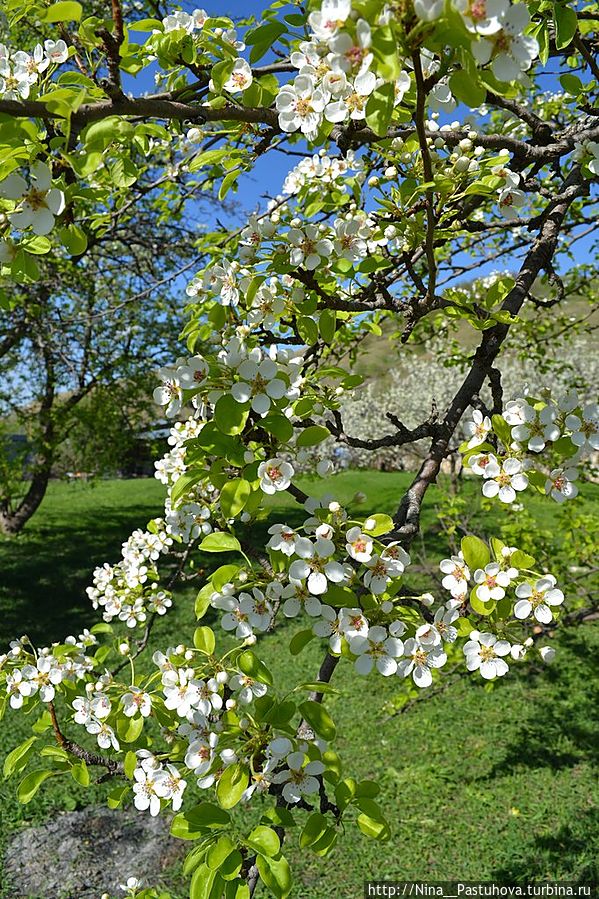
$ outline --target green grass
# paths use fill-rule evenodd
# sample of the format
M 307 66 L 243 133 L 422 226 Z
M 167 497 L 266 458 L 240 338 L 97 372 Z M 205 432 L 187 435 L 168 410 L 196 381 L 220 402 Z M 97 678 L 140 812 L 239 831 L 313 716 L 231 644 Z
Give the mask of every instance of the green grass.
M 520 668 L 492 689 L 486 689 L 476 677 L 463 679 L 398 716 L 383 710 L 399 691 L 399 681 L 372 676 L 356 680 L 349 665 L 341 663 L 333 679 L 341 694 L 328 699 L 337 724 L 340 750 L 349 776 L 378 779 L 382 788 L 380 800 L 391 822 L 392 838 L 386 845 L 369 841 L 350 825 L 327 860 L 299 853 L 294 839 L 287 849 L 297 878 L 296 899 L 329 899 L 362 895 L 363 879 L 502 879 L 509 882 L 546 879 L 599 881 L 599 792 L 597 787 L 599 732 L 595 714 L 599 693 L 597 674 L 599 629 L 589 625 L 557 633 L 558 661 L 549 669 Z M 118 558 L 121 543 L 131 530 L 160 512 L 162 487 L 153 480 L 101 482 L 96 486 L 54 484 L 37 516 L 18 539 L 0 542 L 0 646 L 26 630 L 34 641 L 57 641 L 89 624 L 93 615 L 84 592 L 95 564 Z M 59 810 L 80 807 L 104 800 L 110 784 L 84 790 L 65 777 L 44 786 L 29 806 L 19 806 L 14 796 L 15 782 L 0 783 L 1 848 L 16 827 L 40 822 Z M 351 472 L 337 476 L 329 487 L 341 501 L 349 501 L 358 489 L 368 494 L 360 514 L 394 508 L 410 476 L 404 473 Z M 264 656 L 283 686 L 314 678 L 323 649 L 314 642 L 295 660 L 287 652 L 289 638 L 300 626 L 290 621 L 260 642 Z M 175 607 L 155 628 L 152 644 L 163 648 L 191 637 L 189 608 L 197 587 L 179 590 Z M 20 713 L 8 713 L 0 728 L 0 758 L 30 733 L 30 723 Z M 424 523 L 432 533 L 431 552 L 444 553 L 445 540 L 435 527 L 437 491 L 428 495 Z M 557 528 L 554 507 L 531 503 L 545 530 Z M 277 496 L 270 520 L 288 520 L 294 516 L 285 499 Z M 259 544 L 269 521 L 252 527 L 252 537 Z M 467 496 L 473 496 L 474 486 L 466 485 Z M 598 490 L 589 491 L 596 502 Z

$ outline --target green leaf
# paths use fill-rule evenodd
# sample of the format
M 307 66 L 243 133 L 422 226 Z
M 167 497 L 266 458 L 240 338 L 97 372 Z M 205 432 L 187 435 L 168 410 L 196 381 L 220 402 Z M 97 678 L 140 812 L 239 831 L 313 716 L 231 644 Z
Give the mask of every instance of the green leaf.
M 301 683 L 295 687 L 293 692 L 303 690 L 314 691 L 320 693 L 338 694 L 340 692 L 330 684 L 326 682 L 315 681 L 311 682 Z
M 205 537 L 199 546 L 200 550 L 213 553 L 239 551 L 241 548 L 239 541 L 232 534 L 225 532 L 213 532 Z
M 249 482 L 241 478 L 237 478 L 229 481 L 222 487 L 219 500 L 222 512 L 225 518 L 235 518 L 245 507 L 252 492 L 251 486 Z
M 32 772 L 23 779 L 19 785 L 17 791 L 17 798 L 20 803 L 26 804 L 32 800 L 38 791 L 41 785 L 49 778 L 60 772 L 45 769 L 43 770 L 40 769 Z
M 320 313 L 319 322 L 319 327 L 320 333 L 323 339 L 327 344 L 331 344 L 334 339 L 336 331 L 336 314 L 335 310 L 325 309 Z
M 242 168 L 237 168 L 229 172 L 223 179 L 218 194 L 218 199 L 223 200 L 226 196 L 237 180 L 242 173 Z
M 63 0 L 63 2 L 58 2 L 50 6 L 41 19 L 47 23 L 71 21 L 81 21 L 83 10 L 82 4 L 73 0 Z
M 36 255 L 45 255 L 52 249 L 52 242 L 46 237 L 41 235 L 37 235 L 26 239 L 21 242 L 21 246 L 27 252 Z
M 449 81 L 449 86 L 451 91 L 458 100 L 472 108 L 477 108 L 484 102 L 486 95 L 485 87 L 475 78 L 473 78 L 471 73 L 463 70 L 458 70 L 451 75 Z
M 299 711 L 318 735 L 331 742 L 334 738 L 336 733 L 336 727 L 331 717 L 321 704 L 315 701 L 307 700 L 299 705 Z
M 520 570 L 523 569 L 531 569 L 535 564 L 535 558 L 521 550 L 518 550 L 510 556 L 510 564 Z
M 249 773 L 247 767 L 238 762 L 238 763 L 226 767 L 217 784 L 216 791 L 216 795 L 221 808 L 226 809 L 233 808 L 240 800 L 249 782 Z
M 372 93 L 368 99 L 366 107 L 366 121 L 369 127 L 378 135 L 385 135 L 387 131 L 393 113 L 395 98 L 395 87 L 391 82 L 380 86 Z
M 117 787 L 110 791 L 107 798 L 107 804 L 110 809 L 115 809 L 120 807 L 130 790 L 130 786 L 127 785 Z
M 307 848 L 321 839 L 328 829 L 328 823 L 325 816 L 317 812 L 309 816 L 300 837 L 300 848 Z
M 237 402 L 231 394 L 226 394 L 219 398 L 215 406 L 214 413 L 214 421 L 219 430 L 223 433 L 229 435 L 237 435 L 242 432 L 246 424 L 249 412 L 249 408 L 244 405 Z
M 134 772 L 137 766 L 137 757 L 135 752 L 130 750 L 126 753 L 124 763 L 124 771 L 129 780 L 133 780 Z
M 83 759 L 72 765 L 70 770 L 73 778 L 77 783 L 84 787 L 90 786 L 90 777 L 89 770 L 85 761 Z
M 206 856 L 206 863 L 209 868 L 213 870 L 218 870 L 227 857 L 237 848 L 235 843 L 226 835 L 222 835 L 210 848 Z
M 314 638 L 314 635 L 311 629 L 309 629 L 300 631 L 293 636 L 290 642 L 289 647 L 290 654 L 294 656 L 298 655 Z
M 245 42 L 252 47 L 250 54 L 250 63 L 255 63 L 263 57 L 280 36 L 287 31 L 286 25 L 279 21 L 272 21 L 260 25 L 256 28 L 246 32 L 245 38 Z
M 494 432 L 506 448 L 510 446 L 512 442 L 511 428 L 502 415 L 493 415 L 491 421 Z
M 469 636 L 472 630 L 476 629 L 474 625 L 467 617 L 461 617 L 457 619 L 454 625 L 458 632 L 459 636 Z
M 199 620 L 204 617 L 204 616 L 210 607 L 211 595 L 215 592 L 214 585 L 209 581 L 198 593 L 195 601 L 194 610 L 196 619 Z
M 330 436 L 330 432 L 326 427 L 317 425 L 312 425 L 301 431 L 297 439 L 296 444 L 299 447 L 306 447 L 315 445 L 321 442 Z
M 132 717 L 122 717 L 117 720 L 117 733 L 121 741 L 125 743 L 135 743 L 140 736 L 144 727 L 144 718 L 140 715 L 136 715 Z
M 389 515 L 378 513 L 368 517 L 365 521 L 363 530 L 368 535 L 376 537 L 387 533 L 393 529 L 394 525 L 393 519 Z
M 376 61 L 376 71 L 385 81 L 395 81 L 401 75 L 401 65 L 398 56 L 398 47 L 394 32 L 390 25 L 386 25 L 373 29 L 371 41 L 372 50 Z
M 214 653 L 216 642 L 215 635 L 213 631 L 210 627 L 204 626 L 195 629 L 193 637 L 194 647 L 210 656 Z
M 271 822 L 276 825 L 288 829 L 296 826 L 295 820 L 291 811 L 283 806 L 274 806 L 265 810 L 262 819 Z
M 477 596 L 477 586 L 471 591 L 470 598 L 470 605 L 474 612 L 482 616 L 486 616 L 492 613 L 496 606 L 496 601 L 490 599 L 488 602 L 484 602 Z
M 264 883 L 277 899 L 286 899 L 290 892 L 292 887 L 292 880 L 290 867 L 285 857 L 281 855 L 278 859 L 273 859 L 262 855 L 258 855 L 257 860 L 257 865 L 260 876 Z
M 206 864 L 202 864 L 193 873 L 190 884 L 190 899 L 210 899 L 213 885 L 217 876 L 217 871 L 209 868 Z
M 210 831 L 228 827 L 230 823 L 230 817 L 227 812 L 210 802 L 201 802 L 200 804 L 184 812 L 177 814 L 173 819 L 170 832 L 174 837 L 190 840 L 196 839 Z
M 203 470 L 189 472 L 178 478 L 171 490 L 171 503 L 173 507 L 176 506 L 180 499 L 184 497 L 191 489 L 194 486 L 206 476 L 206 472 Z
M 287 443 L 292 439 L 294 432 L 293 426 L 285 415 L 270 415 L 260 420 L 260 427 L 277 438 L 280 443 Z
M 251 899 L 249 885 L 242 879 L 237 879 L 227 883 L 225 889 L 225 899 Z
M 560 83 L 565 91 L 572 96 L 577 96 L 583 91 L 583 83 L 579 77 L 571 73 L 565 73 L 559 77 Z
M 85 252 L 88 243 L 86 234 L 81 228 L 74 224 L 70 224 L 58 230 L 61 241 L 71 255 L 76 256 L 83 254 Z
M 365 835 L 371 838 L 383 841 L 389 839 L 391 834 L 390 828 L 377 803 L 368 798 L 356 798 L 355 803 L 362 813 L 358 816 L 357 821 L 358 826 Z
M 162 31 L 164 27 L 161 20 L 152 18 L 146 18 L 130 23 L 127 27 L 131 31 L 151 32 L 157 30 Z
M 576 11 L 570 6 L 555 2 L 554 5 L 554 21 L 556 34 L 555 38 L 556 48 L 560 50 L 568 46 L 571 42 L 577 30 L 578 24 Z
M 280 840 L 277 834 L 272 828 L 263 825 L 259 825 L 252 830 L 247 839 L 248 845 L 258 853 L 264 856 L 273 857 L 277 855 L 280 851 Z
M 211 582 L 215 590 L 220 591 L 226 583 L 232 582 L 239 572 L 240 568 L 239 565 L 233 564 L 228 564 L 219 567 L 211 576 Z
M 237 663 L 240 670 L 245 674 L 253 679 L 272 686 L 274 682 L 272 674 L 263 662 L 256 656 L 254 652 L 248 649 L 242 652 L 237 659 Z
M 44 711 L 37 720 L 32 726 L 32 731 L 36 734 L 41 734 L 48 730 L 52 725 L 52 719 L 49 711 L 45 710 Z
M 461 542 L 461 549 L 465 562 L 472 572 L 477 569 L 484 569 L 490 560 L 490 551 L 487 545 L 482 540 L 475 536 L 470 535 L 463 538 Z
M 297 329 L 300 336 L 305 343 L 309 345 L 315 344 L 318 340 L 318 326 L 314 318 L 307 316 L 297 316 L 296 321 Z
M 5 780 L 18 770 L 22 770 L 27 763 L 28 757 L 34 744 L 37 740 L 37 736 L 32 736 L 13 749 L 5 758 L 3 768 L 3 773 Z

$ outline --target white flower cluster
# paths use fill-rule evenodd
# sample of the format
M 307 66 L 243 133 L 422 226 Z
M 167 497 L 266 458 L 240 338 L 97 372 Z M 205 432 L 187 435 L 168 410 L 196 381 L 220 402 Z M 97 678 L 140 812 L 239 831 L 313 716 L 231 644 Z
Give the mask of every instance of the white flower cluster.
M 162 19 L 162 23 L 164 32 L 168 33 L 173 31 L 182 30 L 191 35 L 196 31 L 201 31 L 208 17 L 207 12 L 203 9 L 195 9 L 191 14 L 178 10 L 168 15 Z
M 191 14 L 178 10 L 163 18 L 162 23 L 164 33 L 182 31 L 189 35 L 202 31 L 209 17 L 208 13 L 203 9 L 195 9 Z M 223 85 L 224 89 L 231 93 L 245 90 L 250 86 L 253 80 L 252 70 L 248 62 L 239 56 L 234 60 L 231 73 Z M 245 43 L 239 40 L 236 29 L 218 27 L 211 30 L 214 37 L 239 52 L 245 50 Z M 211 91 L 216 92 L 214 82 L 210 79 L 209 86 Z
M 507 82 L 521 79 L 539 53 L 539 44 L 535 38 L 525 33 L 530 21 L 530 15 L 526 3 L 522 2 L 512 4 L 507 0 L 451 0 L 451 5 L 461 16 L 465 26 L 475 37 L 471 44 L 471 52 L 480 66 L 490 63 L 492 72 L 498 80 Z M 414 7 L 416 14 L 425 21 L 433 21 L 444 14 L 445 0 L 415 0 Z
M 6 677 L 5 689 L 9 699 L 10 706 L 14 709 L 21 708 L 25 699 L 37 695 L 43 703 L 53 702 L 57 685 L 65 681 L 75 682 L 85 677 L 94 667 L 94 659 L 86 654 L 86 650 L 97 643 L 96 638 L 86 630 L 77 638 L 68 636 L 63 643 L 68 647 L 68 651 L 54 653 L 55 645 L 40 649 L 33 655 L 28 647 L 29 641 L 25 637 L 11 642 L 9 653 L 0 657 L 0 669 L 9 660 L 13 662 L 25 657 L 31 660 L 18 667 L 13 667 Z
M 161 459 L 155 463 L 155 477 L 162 483 L 170 487 L 186 472 L 185 458 L 187 450 L 186 441 L 196 437 L 199 433 L 203 425 L 202 421 L 195 417 L 192 417 L 183 422 L 176 422 L 171 430 L 167 441 L 173 448 Z
M 462 553 L 440 562 L 440 569 L 444 576 L 442 582 L 443 587 L 451 593 L 452 599 L 449 604 L 451 608 L 456 609 L 461 607 L 466 603 L 472 580 L 473 595 L 483 603 L 496 602 L 504 599 L 507 589 L 513 586 L 515 593 L 513 614 L 516 619 L 523 620 L 532 615 L 536 621 L 542 624 L 549 624 L 553 619 L 551 608 L 561 605 L 564 600 L 564 593 L 556 587 L 557 581 L 553 575 L 545 574 L 539 577 L 527 568 L 523 573 L 512 564 L 513 558 L 518 559 L 518 550 L 514 547 L 502 546 L 500 555 L 497 561 L 492 561 L 471 573 Z
M 157 404 L 166 406 L 166 415 L 172 417 L 181 410 L 184 400 L 184 390 L 193 390 L 194 403 L 198 404 L 200 387 L 203 391 L 201 410 L 207 415 L 222 396 L 229 395 L 240 404 L 249 404 L 253 412 L 264 417 L 276 401 L 285 400 L 285 406 L 299 398 L 303 358 L 273 344 L 267 350 L 257 347 L 249 349 L 237 338 L 231 338 L 217 355 L 216 362 L 220 365 L 217 382 L 208 379 L 209 365 L 201 356 L 178 360 L 174 365 L 163 368 L 158 372 L 164 383 L 154 391 L 154 399 Z M 226 387 L 218 386 L 224 381 L 229 382 Z
M 224 769 L 238 762 L 249 762 L 243 755 L 243 750 L 235 750 L 221 743 L 225 728 L 219 717 L 225 712 L 240 707 L 246 708 L 257 698 L 264 696 L 267 691 L 266 685 L 240 672 L 231 675 L 222 669 L 209 679 L 198 679 L 193 668 L 179 668 L 169 659 L 183 647 L 167 650 L 166 654 L 157 651 L 152 658 L 160 670 L 165 707 L 184 720 L 177 728 L 177 734 L 187 742 L 184 760 L 186 767 L 196 776 L 199 789 L 210 789 Z M 272 783 L 284 785 L 283 794 L 288 803 L 298 802 L 302 796 L 317 792 L 319 787 L 316 777 L 324 772 L 324 765 L 317 759 L 310 760 L 306 754 L 314 755 L 318 746 L 323 749 L 324 745 L 319 739 L 310 745 L 304 741 L 297 743 L 286 737 L 276 737 L 268 742 L 260 754 L 260 768 L 252 764 L 252 782 L 245 790 L 242 799 L 247 802 L 255 792 L 266 792 Z M 150 809 L 151 814 L 157 814 L 160 809 L 160 799 L 165 798 L 160 785 L 163 777 L 160 766 L 143 760 L 135 775 L 138 785 L 135 806 L 141 809 Z M 240 726 L 246 729 L 250 719 L 241 711 Z
M 102 607 L 104 620 L 108 622 L 117 618 L 131 628 L 146 621 L 148 610 L 163 615 L 172 604 L 170 597 L 166 592 L 159 590 L 158 585 L 154 580 L 157 576 L 154 562 L 172 546 L 173 540 L 166 529 L 163 519 L 155 519 L 152 523 L 152 530 L 136 530 L 123 545 L 122 560 L 113 567 L 107 563 L 94 569 L 92 586 L 88 587 L 86 592 L 94 608 Z
M 575 149 L 573 154 L 573 158 L 584 163 L 593 175 L 599 175 L 599 142 L 591 141 L 585 141 L 575 145 Z
M 31 229 L 35 234 L 42 235 L 48 234 L 54 227 L 55 217 L 61 214 L 65 206 L 65 199 L 62 191 L 52 186 L 52 176 L 50 168 L 43 162 L 37 161 L 30 167 L 29 182 L 16 172 L 11 173 L 0 185 L 0 197 L 14 201 L 16 205 L 13 211 L 8 213 L 8 221 L 17 230 Z M 11 245 L 3 240 L 0 244 L 0 261 L 9 261 L 11 254 Z
M 349 171 L 361 171 L 363 167 L 361 159 L 357 158 L 352 150 L 348 150 L 346 157 L 330 157 L 325 149 L 321 149 L 319 153 L 301 160 L 286 176 L 282 190 L 283 195 L 291 196 L 297 194 L 306 185 L 317 188 L 323 184 L 337 186 L 337 182 L 341 182 L 340 188 L 345 190 L 344 178 Z
M 577 391 L 572 391 L 556 400 L 552 399 L 548 390 L 543 390 L 541 400 L 532 397 L 518 398 L 508 402 L 502 414 L 506 427 L 497 435 L 504 446 L 505 455 L 496 454 L 486 442 L 493 429 L 490 419 L 475 410 L 472 420 L 464 426 L 469 439 L 465 448 L 470 451 L 479 446 L 483 451 L 467 455 L 467 463 L 472 473 L 484 477 L 483 494 L 488 497 L 497 497 L 504 503 L 513 503 L 518 493 L 525 490 L 532 483 L 560 504 L 577 496 L 578 465 L 583 457 L 599 450 L 599 407 L 593 403 L 581 405 Z M 538 467 L 547 461 L 544 470 Z
M 171 802 L 173 811 L 178 811 L 181 807 L 186 783 L 175 766 L 170 763 L 163 764 L 147 750 L 138 750 L 137 755 L 140 763 L 133 772 L 134 781 L 133 788 L 135 807 L 141 811 L 149 810 L 152 817 L 160 813 L 163 803 Z
M 291 54 L 291 62 L 299 72 L 293 80 L 281 87 L 275 102 L 279 115 L 279 125 L 284 132 L 300 131 L 309 139 L 315 139 L 322 122 L 341 123 L 348 120 L 359 121 L 365 119 L 368 98 L 383 81 L 370 70 L 374 57 L 371 48 L 372 39 L 370 25 L 363 19 L 353 22 L 351 0 L 323 0 L 321 9 L 310 14 L 309 23 L 312 30 L 310 40 L 301 42 L 298 49 Z M 410 86 L 410 76 L 403 71 L 396 83 L 395 103 L 399 103 Z
M 0 44 L 0 96 L 8 100 L 24 100 L 29 97 L 31 86 L 37 82 L 40 75 L 50 67 L 62 64 L 68 59 L 69 52 L 65 40 L 45 40 L 43 45 L 37 44 L 32 54 L 21 50 L 13 51 L 4 44 Z

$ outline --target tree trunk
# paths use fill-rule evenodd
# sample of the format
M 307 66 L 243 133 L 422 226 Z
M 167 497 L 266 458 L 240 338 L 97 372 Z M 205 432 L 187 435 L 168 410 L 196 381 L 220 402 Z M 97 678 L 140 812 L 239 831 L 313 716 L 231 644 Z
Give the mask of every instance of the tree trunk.
M 0 512 L 0 531 L 8 536 L 14 536 L 21 531 L 39 507 L 46 493 L 50 477 L 51 465 L 46 466 L 34 472 L 28 491 L 17 507 L 14 512 Z

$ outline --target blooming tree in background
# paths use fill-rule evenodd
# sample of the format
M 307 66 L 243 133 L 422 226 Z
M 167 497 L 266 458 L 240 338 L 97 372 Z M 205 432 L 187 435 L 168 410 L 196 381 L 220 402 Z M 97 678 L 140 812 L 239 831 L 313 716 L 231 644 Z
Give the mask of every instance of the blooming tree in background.
M 32 736 L 8 756 L 6 774 L 20 773 L 43 752 L 51 767 L 33 767 L 18 784 L 18 798 L 27 803 L 46 779 L 68 772 L 84 786 L 94 765 L 115 781 L 109 804 L 132 802 L 142 814 L 173 810 L 172 834 L 194 842 L 186 864 L 193 897 L 252 897 L 258 883 L 277 898 L 293 890 L 284 844 L 298 832 L 301 848 L 325 857 L 350 821 L 368 838 L 385 839 L 390 833 L 372 781 L 357 782 L 335 748 L 336 728 L 325 701 L 336 666 L 351 667 L 353 676 L 409 679 L 423 691 L 442 678 L 449 662 L 486 681 L 501 678 L 533 651 L 550 661 L 553 649 L 534 643 L 559 616 L 569 588 L 520 547 L 469 535 L 439 563 L 442 586 L 434 596 L 410 587 L 411 546 L 420 529 L 421 507 L 455 441 L 485 497 L 502 509 L 536 492 L 547 504 L 574 501 L 587 459 L 599 449 L 598 406 L 568 388 L 505 395 L 496 362 L 510 334 L 524 334 L 563 314 L 570 260 L 579 240 L 593 240 L 595 183 L 599 175 L 599 127 L 593 108 L 599 75 L 595 54 L 598 13 L 595 3 L 458 0 L 329 0 L 264 9 L 261 22 L 242 23 L 201 10 L 154 9 L 156 18 L 142 19 L 113 0 L 110 18 L 89 14 L 80 3 L 12 0 L 5 7 L 14 35 L 32 35 L 30 42 L 0 46 L 0 177 L 2 278 L 35 280 L 34 255 L 74 253 L 72 245 L 105 228 L 109 201 L 118 209 L 134 201 L 137 190 L 173 198 L 191 176 L 224 199 L 265 154 L 288 154 L 291 166 L 280 192 L 236 230 L 200 233 L 197 246 L 210 262 L 187 280 L 186 352 L 160 371 L 154 399 L 173 420 L 168 452 L 155 466 L 167 493 L 164 515 L 128 537 L 119 560 L 96 568 L 88 595 L 101 620 L 80 635 L 43 649 L 18 639 L 1 659 L 6 705 L 37 716 Z M 449 399 L 411 426 L 389 411 L 383 437 L 348 434 L 340 403 L 364 381 L 354 370 L 365 336 L 385 330 L 400 345 L 446 337 L 446 355 L 462 353 L 463 375 Z M 391 517 L 374 508 L 359 516 L 326 492 L 333 461 L 320 447 L 326 442 L 372 452 L 426 442 L 427 449 L 412 483 Z M 210 553 L 227 557 L 201 584 L 183 643 L 154 650 L 152 674 L 136 674 L 134 659 L 149 646 L 153 621 L 170 611 L 174 580 Z M 289 646 L 290 662 L 312 641 L 320 641 L 324 661 L 312 680 L 283 693 L 261 656 L 261 640 L 287 618 L 298 622 Z M 273 496 L 285 492 L 295 499 L 302 520 L 272 524 L 266 544 L 257 547 L 251 530 Z M 501 259 L 513 271 L 466 291 L 459 278 Z M 171 160 L 151 182 L 135 159 L 159 154 Z M 138 73 L 151 67 L 157 87 L 152 93 L 127 93 Z M 297 473 L 312 457 L 315 477 L 309 495 L 297 485 Z M 177 552 L 176 575 L 160 580 L 160 559 Z M 190 781 L 204 793 L 199 805 L 185 800 Z M 252 827 L 233 808 L 253 806 Z

